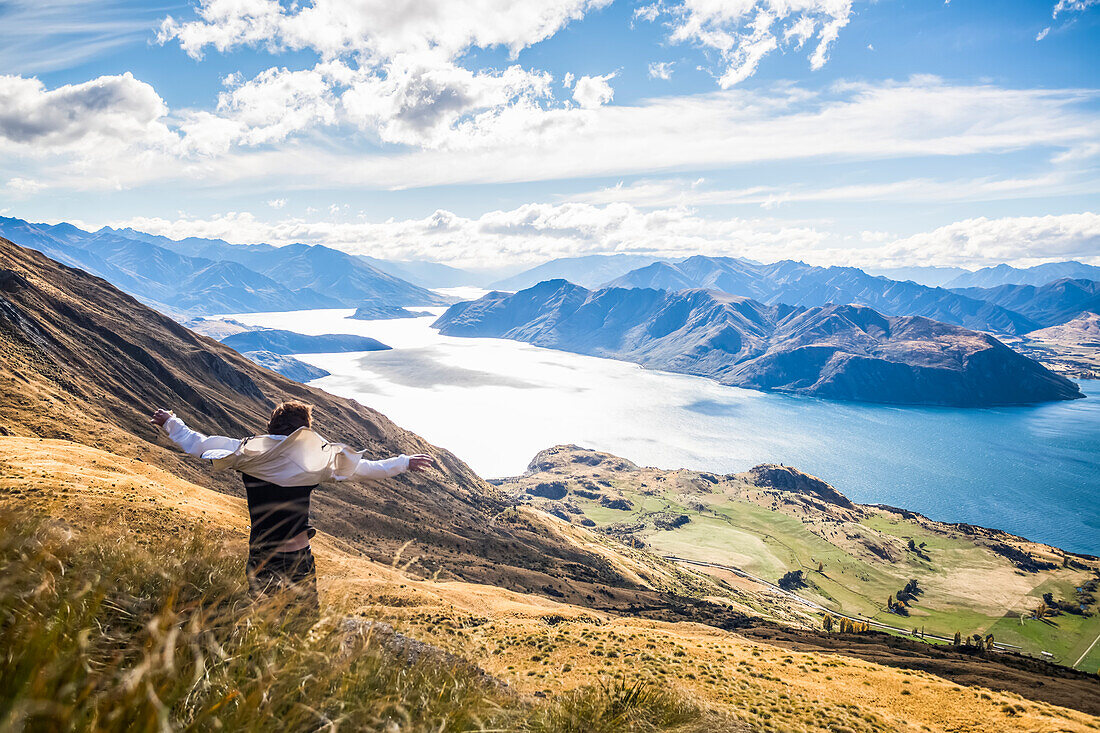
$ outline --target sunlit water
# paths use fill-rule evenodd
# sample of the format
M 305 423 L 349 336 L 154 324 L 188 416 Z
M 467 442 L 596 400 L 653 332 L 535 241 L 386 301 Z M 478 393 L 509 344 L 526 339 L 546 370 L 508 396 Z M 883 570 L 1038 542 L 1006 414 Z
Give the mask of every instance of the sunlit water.
M 431 318 L 378 321 L 349 320 L 350 309 L 231 316 L 243 322 L 311 334 L 347 333 L 371 336 L 393 347 L 392 351 L 299 356 L 333 374 L 311 384 L 378 409 L 399 424 L 454 452 L 485 477 L 520 474 L 538 450 L 567 442 L 610 452 L 645 465 L 732 473 L 766 461 L 790 464 L 827 480 L 855 501 L 905 507 L 944 521 L 968 522 L 1003 529 L 1072 550 L 1100 554 L 1100 382 L 1084 382 L 1089 399 L 1035 406 L 976 410 L 900 407 L 837 402 L 724 387 L 706 379 L 648 370 L 632 364 L 539 348 L 513 341 L 443 337 L 430 328 Z

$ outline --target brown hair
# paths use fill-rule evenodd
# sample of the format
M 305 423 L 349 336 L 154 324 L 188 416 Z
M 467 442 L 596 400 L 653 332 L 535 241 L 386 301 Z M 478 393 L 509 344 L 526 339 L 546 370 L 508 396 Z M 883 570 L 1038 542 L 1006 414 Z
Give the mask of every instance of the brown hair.
M 273 411 L 268 424 L 268 434 L 275 435 L 289 435 L 299 428 L 304 427 L 311 427 L 312 421 L 312 405 L 291 401 L 279 404 Z

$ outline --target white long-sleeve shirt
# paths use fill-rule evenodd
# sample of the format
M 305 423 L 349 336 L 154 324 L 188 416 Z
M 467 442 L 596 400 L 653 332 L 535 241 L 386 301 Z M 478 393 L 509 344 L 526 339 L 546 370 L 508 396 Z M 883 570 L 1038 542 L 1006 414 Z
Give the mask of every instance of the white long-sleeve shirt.
M 216 469 L 232 469 L 280 486 L 304 486 L 317 484 L 327 480 L 341 481 L 356 478 L 377 479 L 395 476 L 408 470 L 410 458 L 404 454 L 384 460 L 370 460 L 365 458 L 362 451 L 356 451 L 343 444 L 331 443 L 308 428 L 300 428 L 290 435 L 263 435 L 240 439 L 218 436 L 208 436 L 191 429 L 178 417 L 173 416 L 162 426 L 168 436 L 178 447 L 189 455 L 211 461 Z

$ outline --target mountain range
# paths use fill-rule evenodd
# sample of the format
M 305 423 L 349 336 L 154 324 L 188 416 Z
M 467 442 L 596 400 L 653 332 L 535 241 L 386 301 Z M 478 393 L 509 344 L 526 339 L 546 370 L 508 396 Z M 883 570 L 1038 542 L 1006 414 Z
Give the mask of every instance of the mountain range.
M 1100 280 L 1100 267 L 1075 261 L 1066 261 L 1043 264 L 1027 268 L 1017 268 L 1004 264 L 984 268 L 971 272 L 964 272 L 943 284 L 947 288 L 992 287 L 1003 285 L 1033 285 L 1038 286 L 1064 278 L 1079 279 Z
M 356 256 L 319 245 L 292 244 L 281 248 L 265 244 L 233 245 L 222 240 L 195 238 L 176 240 L 126 229 L 103 228 L 91 233 L 66 223 L 56 225 L 38 224 L 0 216 L 0 234 L 62 262 L 99 276 L 148 304 L 170 314 L 198 314 L 353 307 L 366 300 L 383 301 L 390 305 L 446 305 L 448 299 L 380 270 Z
M 976 330 L 1013 334 L 1022 334 L 1041 326 L 1033 320 L 999 305 L 941 288 L 933 288 L 908 281 L 903 282 L 869 275 L 861 269 L 850 267 L 818 267 L 788 260 L 765 264 L 740 258 L 695 256 L 676 263 L 662 261 L 629 272 L 607 283 L 604 287 L 649 288 L 674 291 L 699 288 L 716 290 L 770 304 L 816 307 L 832 304 L 854 304 L 868 306 L 888 316 L 919 316 Z
M 852 305 L 803 306 L 765 303 L 713 290 L 668 290 L 611 287 L 591 291 L 563 280 L 547 281 L 515 294 L 492 292 L 476 301 L 453 305 L 433 324 L 446 336 L 509 338 L 551 348 L 626 360 L 670 371 L 706 376 L 728 385 L 855 401 L 958 406 L 1008 405 L 1083 397 L 1076 384 L 1017 353 L 990 335 L 921 317 L 887 317 L 868 307 Z

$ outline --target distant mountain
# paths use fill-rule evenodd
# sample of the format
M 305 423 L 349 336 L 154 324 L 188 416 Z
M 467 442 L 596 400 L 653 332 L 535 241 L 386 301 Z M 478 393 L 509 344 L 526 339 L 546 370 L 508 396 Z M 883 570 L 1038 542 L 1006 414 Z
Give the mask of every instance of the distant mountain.
M 862 268 L 869 274 L 888 278 L 900 281 L 911 281 L 930 287 L 942 287 L 954 279 L 962 275 L 968 274 L 972 271 L 963 268 L 955 267 L 920 266 L 912 267 L 866 267 Z
M 1028 285 L 1004 285 L 993 288 L 966 288 L 953 291 L 966 296 L 984 300 L 1021 314 L 1043 327 L 1064 323 L 1087 311 L 1100 311 L 1100 281 L 1066 278 L 1040 286 Z
M 630 272 L 608 283 L 606 287 L 625 287 L 673 290 L 704 288 L 755 299 L 767 304 L 784 304 L 813 307 L 835 304 L 865 305 L 890 316 L 919 316 L 972 329 L 1020 335 L 1039 326 L 1034 322 L 1005 308 L 943 289 L 873 276 L 855 267 L 816 267 L 788 260 L 765 264 L 738 258 L 694 256 L 677 263 L 659 262 Z
M 123 229 L 102 228 L 92 234 L 69 224 L 50 225 L 32 224 L 22 220 L 0 217 L 0 233 L 69 265 L 100 276 L 145 302 L 166 312 L 200 314 L 353 307 L 370 298 L 392 305 L 445 305 L 453 301 L 381 271 L 354 256 L 327 247 L 296 244 L 281 248 L 265 244 L 234 245 L 219 239 L 188 238 L 180 240 Z
M 1090 265 L 1075 261 L 1064 261 L 1039 265 L 1028 268 L 1017 268 L 1004 264 L 983 268 L 973 272 L 960 275 L 944 285 L 949 288 L 967 288 L 974 287 L 989 288 L 1007 284 L 1028 285 L 1042 285 L 1065 278 L 1078 279 L 1100 280 L 1100 267 Z
M 571 258 L 556 259 L 504 279 L 492 283 L 489 287 L 494 289 L 513 291 L 525 289 L 545 280 L 564 279 L 584 287 L 596 287 L 633 269 L 645 266 L 657 260 L 656 257 L 641 255 L 618 254 L 616 255 L 594 255 Z
M 326 370 L 313 366 L 291 356 L 278 354 L 268 351 L 249 351 L 241 354 L 262 367 L 269 369 L 293 380 L 304 383 L 330 375 Z
M 266 276 L 253 271 L 235 262 L 219 261 L 211 264 L 182 281 L 176 293 L 167 301 L 172 305 L 185 311 L 213 313 L 235 313 L 284 310 L 287 303 L 293 303 L 297 309 L 341 308 L 342 302 L 308 288 L 292 290 Z
M 476 301 L 454 305 L 434 324 L 443 335 L 508 338 L 546 347 L 632 361 L 651 367 L 714 378 L 723 384 L 845 400 L 968 407 L 1027 403 L 1083 397 L 1075 384 L 1012 350 L 991 336 L 920 317 L 886 317 L 867 307 L 847 305 L 807 308 L 781 304 L 770 305 L 742 297 L 704 290 L 670 292 L 644 288 L 606 288 L 594 292 L 562 280 L 545 282 L 513 295 L 495 291 Z
M 341 302 L 346 307 L 356 307 L 360 301 L 371 299 L 385 300 L 392 305 L 448 305 L 450 300 L 381 270 L 369 263 L 367 259 L 325 246 L 297 243 L 278 248 L 267 244 L 237 245 L 217 239 L 189 238 L 181 240 L 172 240 L 162 236 L 138 233 L 133 230 L 118 230 L 155 245 L 182 254 L 214 260 L 235 262 L 271 278 L 291 289 L 309 288 Z
M 390 347 L 372 338 L 347 334 L 306 335 L 290 331 L 275 329 L 260 329 L 234 334 L 221 339 L 222 343 L 241 352 L 266 351 L 281 355 L 389 350 Z

